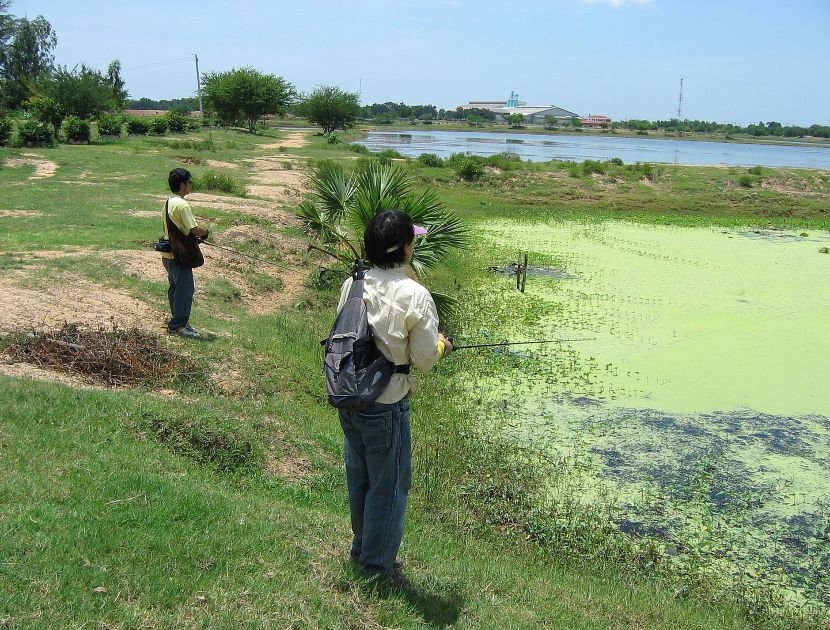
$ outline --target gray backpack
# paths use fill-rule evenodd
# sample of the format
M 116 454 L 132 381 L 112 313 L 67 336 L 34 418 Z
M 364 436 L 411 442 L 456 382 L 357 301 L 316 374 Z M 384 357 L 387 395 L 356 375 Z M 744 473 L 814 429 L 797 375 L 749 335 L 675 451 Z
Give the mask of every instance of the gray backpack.
M 337 316 L 328 338 L 320 343 L 325 346 L 324 366 L 329 404 L 339 409 L 358 410 L 366 408 L 382 393 L 394 373 L 409 373 L 409 365 L 397 366 L 385 358 L 376 346 L 368 321 L 366 307 L 363 297 L 365 268 L 362 260 L 357 260 L 352 273 L 353 280 L 347 300 Z

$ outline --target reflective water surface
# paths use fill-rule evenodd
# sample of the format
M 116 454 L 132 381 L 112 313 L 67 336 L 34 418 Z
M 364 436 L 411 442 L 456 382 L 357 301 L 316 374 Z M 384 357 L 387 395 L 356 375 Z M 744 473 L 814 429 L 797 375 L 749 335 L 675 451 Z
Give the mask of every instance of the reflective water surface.
M 805 144 L 800 146 L 764 144 L 750 144 L 630 137 L 617 137 L 611 134 L 598 136 L 493 133 L 470 131 L 438 131 L 413 130 L 409 131 L 372 131 L 360 142 L 374 152 L 392 148 L 404 155 L 416 157 L 422 153 L 434 153 L 443 158 L 457 152 L 466 152 L 486 156 L 508 151 L 519 155 L 528 161 L 573 160 L 606 160 L 617 157 L 626 162 L 643 162 L 709 165 L 791 167 L 830 169 L 830 148 Z

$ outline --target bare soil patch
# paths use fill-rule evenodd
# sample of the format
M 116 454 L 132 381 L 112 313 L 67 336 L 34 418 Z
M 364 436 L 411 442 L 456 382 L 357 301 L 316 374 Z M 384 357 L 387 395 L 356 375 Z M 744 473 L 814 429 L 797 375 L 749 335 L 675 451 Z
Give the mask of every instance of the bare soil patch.
M 222 196 L 203 193 L 194 193 L 188 196 L 188 200 L 193 207 L 201 207 L 242 213 L 259 218 L 263 218 L 283 226 L 293 226 L 298 224 L 297 216 L 278 208 L 273 204 L 266 201 Z
M 157 218 L 161 221 L 163 212 L 157 211 L 142 211 L 130 209 L 125 212 L 131 216 L 146 218 Z
M 761 188 L 774 191 L 785 195 L 794 196 L 800 196 L 815 195 L 820 197 L 827 196 L 822 193 L 811 190 L 810 186 L 807 180 L 795 177 L 765 177 L 760 184 Z
M 199 284 L 207 280 L 225 279 L 239 289 L 243 306 L 250 312 L 256 314 L 268 314 L 299 297 L 304 288 L 306 272 L 299 270 L 286 270 L 254 262 L 244 257 L 208 246 L 201 246 L 206 264 L 194 271 L 197 291 L 195 300 L 199 300 Z M 167 281 L 167 275 L 158 253 L 148 250 L 114 250 L 100 253 L 103 258 L 121 268 L 126 274 L 143 279 L 162 283 Z M 216 241 L 230 246 L 249 239 L 244 236 L 258 234 L 261 242 L 272 243 L 280 249 L 289 253 L 300 253 L 304 250 L 301 241 L 268 233 L 264 230 L 251 226 L 240 226 L 228 240 Z M 262 292 L 252 286 L 246 275 L 252 271 L 282 280 L 282 288 Z
M 140 328 L 146 330 L 159 330 L 164 324 L 164 315 L 146 304 L 135 299 L 124 291 L 91 282 L 72 274 L 65 274 L 59 283 L 47 286 L 40 285 L 22 288 L 18 283 L 29 277 L 21 274 L 5 274 L 0 279 L 0 292 L 3 296 L 4 307 L 0 312 L 0 331 L 13 331 L 56 328 L 67 322 L 74 322 L 86 327 L 93 327 L 110 325 L 122 328 Z
M 291 132 L 286 137 L 279 141 L 274 143 L 264 145 L 260 145 L 262 149 L 279 149 L 280 147 L 289 148 L 302 148 L 308 144 L 307 133 L 311 132 Z
M 300 239 L 285 235 L 273 233 L 260 226 L 250 225 L 241 225 L 229 229 L 222 233 L 216 235 L 217 243 L 232 247 L 239 243 L 252 241 L 269 245 L 289 254 L 299 255 L 306 252 L 306 244 Z
M 13 217 L 30 217 L 41 216 L 44 214 L 38 211 L 20 210 L 0 210 L 0 218 Z
M 54 176 L 58 168 L 57 163 L 44 159 L 39 156 L 32 154 L 22 154 L 28 157 L 18 158 L 8 158 L 4 161 L 6 165 L 13 168 L 25 165 L 33 165 L 35 168 L 35 173 L 27 179 L 32 180 L 42 179 Z
M 214 160 L 204 160 L 205 165 L 215 168 L 234 169 L 238 169 L 240 168 L 239 164 L 224 161 Z
M 22 362 L 15 362 L 7 358 L 0 362 L 0 375 L 21 378 L 59 383 L 81 389 L 95 389 L 91 384 L 90 380 L 74 375 L 63 373 L 56 370 L 43 368 Z
M 253 165 L 253 177 L 254 185 L 249 186 L 249 192 L 254 195 L 292 204 L 299 204 L 309 190 L 305 175 L 301 170 L 293 168 L 293 162 L 274 157 L 266 157 L 254 160 Z M 287 168 L 287 164 L 292 166 Z

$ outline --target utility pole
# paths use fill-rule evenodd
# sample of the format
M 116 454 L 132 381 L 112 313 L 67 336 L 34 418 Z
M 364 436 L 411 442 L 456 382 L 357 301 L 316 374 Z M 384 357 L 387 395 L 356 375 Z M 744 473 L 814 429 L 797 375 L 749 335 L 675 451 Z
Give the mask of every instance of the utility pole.
M 680 80 L 680 91 L 679 95 L 677 113 L 677 117 L 678 121 L 682 121 L 682 115 L 683 93 L 683 77 Z
M 200 118 L 204 119 L 203 118 L 203 112 L 202 95 L 200 78 L 199 65 L 198 55 L 195 53 L 193 53 L 195 60 L 196 69 L 197 85 L 197 89 L 199 101 L 199 106 Z

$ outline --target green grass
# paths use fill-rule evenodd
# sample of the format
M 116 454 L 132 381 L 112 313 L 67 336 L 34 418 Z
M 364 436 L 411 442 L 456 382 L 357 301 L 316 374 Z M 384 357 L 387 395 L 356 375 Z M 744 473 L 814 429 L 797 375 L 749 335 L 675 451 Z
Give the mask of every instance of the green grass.
M 328 332 L 338 289 L 311 289 L 276 315 L 254 316 L 241 307 L 239 289 L 225 279 L 205 280 L 198 271 L 193 323 L 211 333 L 201 343 L 169 338 L 171 346 L 207 365 L 208 377 L 161 393 L 144 388 L 117 391 L 85 390 L 0 376 L 0 621 L 0 625 L 14 627 L 138 626 L 161 627 L 508 627 L 627 628 L 634 627 L 741 628 L 766 623 L 767 618 L 704 588 L 683 588 L 637 556 L 611 553 L 618 538 L 603 539 L 608 556 L 577 550 L 570 555 L 555 540 L 541 545 L 528 517 L 536 480 L 517 468 L 511 451 L 480 437 L 480 409 L 468 402 L 459 362 L 446 361 L 422 381 L 422 392 L 413 398 L 414 484 L 402 552 L 415 588 L 409 592 L 390 592 L 360 577 L 345 560 L 350 534 L 339 425 L 323 397 L 318 340 Z M 38 217 L 0 217 L 0 269 L 28 274 L 45 286 L 72 273 L 163 308 L 167 283 L 126 275 L 118 266 L 100 263 L 99 250 L 146 250 L 158 236 L 167 172 L 180 164 L 178 145 L 126 138 L 108 144 L 35 151 L 60 165 L 54 178 L 29 181 L 33 168 L 0 168 L 3 209 L 36 210 Z M 653 187 L 638 182 L 624 166 L 613 165 L 614 181 L 567 175 L 567 165 L 521 165 L 503 173 L 487 172 L 478 183 L 460 182 L 450 168 L 422 168 L 407 161 L 420 183 L 435 187 L 449 207 L 473 222 L 508 216 L 543 222 L 557 217 L 596 220 L 616 218 L 691 225 L 770 222 L 824 228 L 828 179 L 764 168 L 763 176 L 808 179 L 814 193 L 793 198 L 755 186 L 747 195 L 725 169 L 662 167 Z M 454 256 L 432 279 L 436 288 L 453 292 L 470 307 L 445 322 L 456 333 L 479 328 L 483 311 L 495 326 L 516 320 L 515 292 L 496 292 L 476 298 L 493 252 L 476 242 L 470 254 Z M 263 136 L 212 131 L 214 150 L 195 151 L 204 158 L 231 161 L 259 154 L 258 144 L 279 142 L 286 132 L 267 130 Z M 277 233 L 283 227 L 241 213 L 195 206 L 217 234 L 237 225 L 256 225 Z M 21 261 L 19 252 L 70 247 L 90 249 L 85 256 L 49 260 L 45 270 Z M 299 159 L 355 157 L 354 153 L 312 135 L 309 147 L 287 151 Z M 256 293 L 280 292 L 281 279 L 246 271 L 245 280 Z M 268 244 L 253 239 L 232 246 L 255 256 L 277 260 Z M 303 256 L 285 263 L 306 265 L 309 287 L 315 286 L 316 264 Z M 498 371 L 500 363 L 484 356 L 477 368 Z M 529 326 L 539 314 L 531 304 L 523 313 Z M 199 163 L 186 166 L 197 178 L 209 170 Z M 203 142 L 209 134 L 188 134 L 188 142 Z

